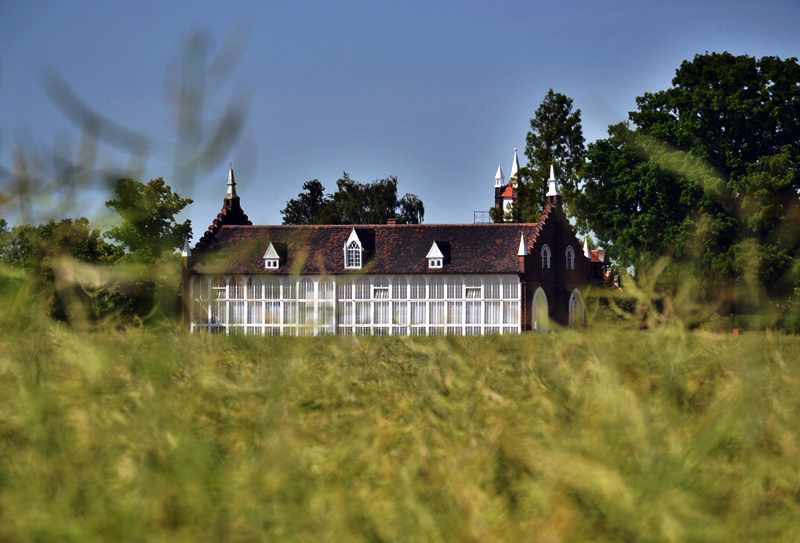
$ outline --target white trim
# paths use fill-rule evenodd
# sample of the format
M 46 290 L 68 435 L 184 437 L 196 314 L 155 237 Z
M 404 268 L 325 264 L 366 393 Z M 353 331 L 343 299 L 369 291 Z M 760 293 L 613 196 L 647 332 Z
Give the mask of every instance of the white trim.
M 277 269 L 279 266 L 279 255 L 276 250 L 273 244 L 271 241 L 263 257 L 265 261 L 265 269 Z
M 344 245 L 344 265 L 345 269 L 360 269 L 363 264 L 363 246 L 354 228 L 353 228 L 350 235 Z
M 574 270 L 575 266 L 575 253 L 574 249 L 569 245 L 565 251 L 566 263 L 566 270 Z
M 515 274 L 487 274 L 385 275 L 297 276 L 264 274 L 241 276 L 193 276 L 190 282 L 190 328 L 192 332 L 233 334 L 289 335 L 355 334 L 360 335 L 471 335 L 520 333 L 522 316 L 522 290 L 519 276 Z

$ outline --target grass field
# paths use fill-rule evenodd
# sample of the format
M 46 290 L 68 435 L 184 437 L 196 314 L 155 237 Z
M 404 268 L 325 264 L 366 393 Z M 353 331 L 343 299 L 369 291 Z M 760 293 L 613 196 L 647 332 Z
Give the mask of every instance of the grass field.
M 24 296 L 6 300 L 0 319 L 0 540 L 13 542 L 90 541 L 545 541 L 796 541 L 800 535 L 800 338 L 756 333 L 737 336 L 688 333 L 676 327 L 637 332 L 620 329 L 482 338 L 253 338 L 191 337 L 174 328 L 78 331 L 42 319 Z

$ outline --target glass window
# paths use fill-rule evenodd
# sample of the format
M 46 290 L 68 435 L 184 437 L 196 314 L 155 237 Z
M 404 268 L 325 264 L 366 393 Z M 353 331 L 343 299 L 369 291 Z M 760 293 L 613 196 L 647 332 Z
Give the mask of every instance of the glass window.
M 447 279 L 447 299 L 463 299 L 463 285 L 462 280 L 460 276 L 449 276 Z
M 542 263 L 542 269 L 550 269 L 550 259 L 551 255 L 549 247 L 545 244 L 541 251 Z
M 299 283 L 299 299 L 306 300 L 314 300 L 314 283 L 311 279 L 307 278 L 302 278 Z
M 566 250 L 566 270 L 573 270 L 574 268 L 575 253 L 572 247 L 568 246 Z
M 392 288 L 393 298 L 403 300 L 407 299 L 407 283 L 405 277 L 394 277 L 392 283 Z
M 445 290 L 444 287 L 444 278 L 439 276 L 429 277 L 429 295 L 430 299 L 443 299 Z
M 358 243 L 354 240 L 347 246 L 346 255 L 346 268 L 361 268 L 361 249 Z
M 410 281 L 410 299 L 425 299 L 425 278 L 420 276 L 413 276 Z
M 389 279 L 383 276 L 378 276 L 374 278 L 373 289 L 373 299 L 379 300 L 384 299 L 389 299 Z
M 355 299 L 370 300 L 370 281 L 368 277 L 361 277 L 354 282 Z

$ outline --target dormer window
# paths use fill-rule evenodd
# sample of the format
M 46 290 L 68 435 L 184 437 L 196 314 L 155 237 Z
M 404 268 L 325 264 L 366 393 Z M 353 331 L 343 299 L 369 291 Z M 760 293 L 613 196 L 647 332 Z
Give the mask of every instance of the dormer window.
M 550 269 L 550 265 L 551 253 L 549 247 L 545 244 L 541 251 L 542 263 L 542 269 Z
M 361 268 L 361 249 L 356 241 L 352 241 L 347 247 L 347 253 L 346 268 Z
M 270 243 L 268 248 L 263 257 L 265 262 L 265 269 L 269 269 L 274 270 L 279 268 L 280 264 L 280 256 L 273 243 Z
M 566 270 L 573 270 L 575 261 L 575 253 L 572 247 L 568 246 L 565 253 L 566 259 Z
M 444 260 L 445 256 L 438 243 L 434 241 L 426 257 L 428 260 L 428 267 L 432 269 L 439 269 L 443 268 Z M 449 244 L 442 244 L 445 245 L 449 248 Z
M 363 254 L 361 242 L 354 228 L 345 244 L 344 255 L 346 269 L 359 269 L 362 267 L 363 259 Z

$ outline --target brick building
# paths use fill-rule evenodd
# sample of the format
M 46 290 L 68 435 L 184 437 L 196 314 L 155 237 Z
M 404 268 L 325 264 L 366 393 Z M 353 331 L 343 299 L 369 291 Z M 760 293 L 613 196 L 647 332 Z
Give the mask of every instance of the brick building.
M 223 208 L 192 251 L 187 243 L 184 247 L 186 318 L 193 332 L 293 335 L 332 334 L 421 335 L 444 334 L 471 335 L 550 330 L 550 320 L 562 325 L 583 325 L 585 321 L 583 294 L 597 271 L 597 257 L 580 244 L 563 212 L 560 192 L 552 172 L 545 210 L 538 223 L 400 225 L 392 223 L 379 225 L 275 226 L 253 225 L 242 209 L 231 168 Z M 496 180 L 495 195 L 503 195 L 506 187 Z

